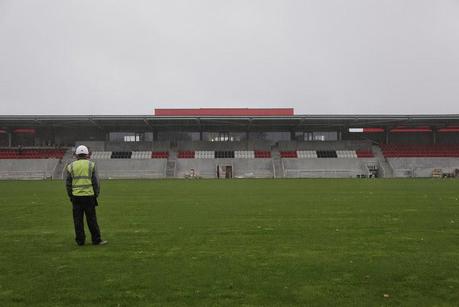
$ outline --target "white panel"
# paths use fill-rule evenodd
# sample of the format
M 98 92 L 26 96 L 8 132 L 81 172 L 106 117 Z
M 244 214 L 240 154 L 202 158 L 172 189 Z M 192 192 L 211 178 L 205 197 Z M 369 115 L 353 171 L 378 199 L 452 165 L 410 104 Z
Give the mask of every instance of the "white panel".
M 297 154 L 298 158 L 306 159 L 309 158 L 317 158 L 317 156 L 316 151 L 297 151 Z

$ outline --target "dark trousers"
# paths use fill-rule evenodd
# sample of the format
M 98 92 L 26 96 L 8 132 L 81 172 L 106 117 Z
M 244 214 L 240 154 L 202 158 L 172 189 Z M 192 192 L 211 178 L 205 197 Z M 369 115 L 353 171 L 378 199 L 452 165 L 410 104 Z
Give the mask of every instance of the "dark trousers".
M 85 241 L 84 222 L 84 215 L 86 216 L 86 220 L 90 231 L 93 243 L 96 244 L 100 242 L 101 240 L 100 230 L 97 222 L 96 211 L 96 198 L 92 196 L 75 196 L 72 201 L 73 205 L 73 216 L 75 232 L 75 239 L 78 245 L 83 245 Z

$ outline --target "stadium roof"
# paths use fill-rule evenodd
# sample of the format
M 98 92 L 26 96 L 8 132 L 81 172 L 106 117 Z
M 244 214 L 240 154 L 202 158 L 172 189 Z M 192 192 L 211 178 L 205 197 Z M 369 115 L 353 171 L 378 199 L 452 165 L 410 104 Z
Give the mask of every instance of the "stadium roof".
M 251 130 L 264 129 L 268 130 L 317 129 L 330 129 L 354 127 L 367 127 L 428 126 L 440 128 L 448 126 L 459 126 L 459 114 L 446 114 L 444 115 L 303 115 L 281 116 L 165 116 L 143 115 L 0 115 L 0 129 L 16 128 L 63 127 L 95 127 L 106 130 L 134 129 L 153 130 L 189 129 L 194 130 L 204 129 L 215 130 L 231 129 L 238 130 Z
M 175 108 L 173 109 L 155 109 L 155 115 L 158 116 L 290 116 L 294 115 L 294 108 L 201 108 L 179 109 Z

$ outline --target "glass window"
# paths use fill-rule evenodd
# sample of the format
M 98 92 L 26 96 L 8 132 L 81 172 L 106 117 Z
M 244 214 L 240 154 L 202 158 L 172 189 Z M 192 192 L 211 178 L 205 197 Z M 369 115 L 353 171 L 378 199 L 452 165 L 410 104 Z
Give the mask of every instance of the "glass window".
M 109 135 L 109 141 L 114 142 L 138 142 L 143 141 L 144 137 L 145 136 L 141 133 L 129 132 L 110 132 Z
M 151 132 L 148 132 L 144 133 L 144 140 L 147 142 L 152 142 L 153 140 L 153 133 Z
M 325 131 L 323 132 L 306 132 L 304 135 L 304 140 L 307 141 L 337 141 L 338 139 L 338 133 L 335 131 Z
M 244 132 L 204 132 L 203 135 L 203 139 L 204 141 L 217 142 L 232 142 L 244 140 L 246 139 L 246 133 Z
M 139 142 L 140 140 L 140 136 L 138 135 L 128 135 L 124 136 L 124 141 L 127 142 Z
M 200 140 L 200 133 L 198 132 L 193 132 L 173 131 L 166 131 L 162 132 L 158 132 L 158 140 L 161 141 L 195 141 Z
M 274 143 L 280 141 L 289 141 L 291 136 L 290 132 L 284 132 L 250 132 L 248 137 L 252 140 L 260 140 L 269 141 Z
M 305 133 L 303 132 L 295 132 L 295 140 L 297 141 L 301 141 L 305 140 Z

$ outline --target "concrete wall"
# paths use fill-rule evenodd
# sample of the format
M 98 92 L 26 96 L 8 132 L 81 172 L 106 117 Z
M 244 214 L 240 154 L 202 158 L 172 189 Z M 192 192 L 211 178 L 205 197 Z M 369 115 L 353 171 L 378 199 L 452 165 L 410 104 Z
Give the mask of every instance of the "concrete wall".
M 176 166 L 176 177 L 183 178 L 191 172 L 192 168 L 195 172 L 195 174 L 203 178 L 217 178 L 217 164 L 221 167 L 228 166 L 232 166 L 233 177 L 252 178 L 273 178 L 273 172 L 272 159 L 177 159 Z M 224 172 L 220 173 L 221 178 L 225 177 Z
M 18 160 L 10 159 L 0 159 L 0 179 L 23 179 L 27 180 L 51 178 L 58 163 L 60 163 L 58 159 L 22 159 Z
M 367 175 L 368 173 L 363 162 L 358 159 L 337 159 L 333 158 L 301 159 L 295 159 L 282 159 L 282 163 L 284 172 L 284 177 L 289 178 L 354 178 L 362 174 Z
M 193 168 L 195 175 L 200 176 L 203 178 L 217 178 L 216 173 L 217 159 L 176 159 L 176 170 L 175 174 L 177 178 L 183 178 L 190 173 Z M 232 164 L 225 161 L 227 163 L 224 165 L 232 165 Z M 222 158 L 217 160 L 223 160 Z
M 255 159 L 234 159 L 233 169 L 234 177 L 249 178 L 274 178 L 273 168 L 273 164 L 272 159 L 268 158 L 263 159 L 259 158 Z
M 387 158 L 388 161 L 394 172 L 394 177 L 432 177 L 432 171 L 435 169 L 442 169 L 444 173 L 450 173 L 459 168 L 459 158 Z
M 166 178 L 166 169 L 167 159 L 134 160 L 132 159 L 111 159 L 109 160 L 93 160 L 96 164 L 100 178 L 105 179 L 127 179 L 136 178 L 140 179 L 144 178 L 147 179 Z

